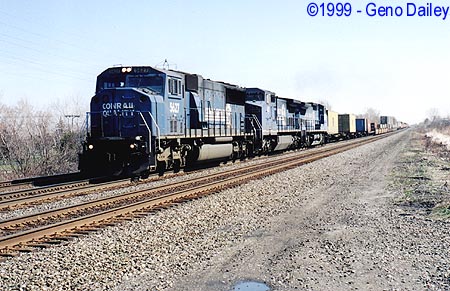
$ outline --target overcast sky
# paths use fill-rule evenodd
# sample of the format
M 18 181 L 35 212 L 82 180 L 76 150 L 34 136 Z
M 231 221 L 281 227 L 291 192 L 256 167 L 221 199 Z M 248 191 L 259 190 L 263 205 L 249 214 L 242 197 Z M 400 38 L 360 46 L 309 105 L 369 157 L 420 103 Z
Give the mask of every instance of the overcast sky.
M 59 100 L 79 99 L 87 108 L 95 89 L 96 76 L 108 67 L 119 64 L 128 65 L 161 65 L 166 58 L 178 70 L 200 74 L 207 78 L 224 81 L 246 87 L 258 87 L 274 91 L 280 96 L 309 101 L 325 100 L 339 113 L 364 113 L 368 107 L 376 109 L 383 115 L 391 115 L 410 123 L 423 121 L 431 108 L 437 108 L 442 116 L 450 115 L 450 14 L 447 20 L 436 17 L 403 17 L 373 18 L 357 13 L 347 18 L 309 17 L 306 12 L 307 1 L 150 1 L 121 1 L 103 0 L 50 1 L 0 0 L 0 102 L 13 105 L 23 98 L 33 105 L 47 107 Z M 353 8 L 364 10 L 366 1 L 352 0 Z M 377 5 L 393 2 L 402 4 L 407 1 L 378 1 Z M 449 4 L 444 0 L 432 2 L 435 6 Z M 416 0 L 419 4 L 431 2 Z

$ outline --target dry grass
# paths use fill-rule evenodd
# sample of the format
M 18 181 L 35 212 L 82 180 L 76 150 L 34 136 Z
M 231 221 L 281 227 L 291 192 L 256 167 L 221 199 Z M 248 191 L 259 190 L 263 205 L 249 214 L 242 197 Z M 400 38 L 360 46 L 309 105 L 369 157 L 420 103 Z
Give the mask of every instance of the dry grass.
M 437 218 L 442 218 L 446 219 L 450 218 L 450 152 L 446 146 L 433 142 L 431 137 L 426 138 L 422 131 L 413 133 L 410 146 L 406 148 L 402 154 L 402 161 L 396 168 L 396 175 L 394 182 L 398 188 L 402 189 L 402 193 L 396 203 L 409 211 L 420 212 L 426 215 L 431 215 Z

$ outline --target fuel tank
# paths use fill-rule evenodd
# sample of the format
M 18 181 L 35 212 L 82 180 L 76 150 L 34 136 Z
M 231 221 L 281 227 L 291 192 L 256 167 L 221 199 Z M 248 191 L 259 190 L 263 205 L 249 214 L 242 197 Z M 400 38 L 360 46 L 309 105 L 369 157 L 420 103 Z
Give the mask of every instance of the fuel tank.
M 211 161 L 211 160 L 226 159 L 232 155 L 233 151 L 233 146 L 230 142 L 230 144 L 204 144 L 200 147 L 195 147 L 192 154 L 190 159 L 192 162 Z
M 288 135 L 284 136 L 278 136 L 278 141 L 276 146 L 274 149 L 274 151 L 281 151 L 286 149 L 293 144 L 293 140 L 292 136 Z

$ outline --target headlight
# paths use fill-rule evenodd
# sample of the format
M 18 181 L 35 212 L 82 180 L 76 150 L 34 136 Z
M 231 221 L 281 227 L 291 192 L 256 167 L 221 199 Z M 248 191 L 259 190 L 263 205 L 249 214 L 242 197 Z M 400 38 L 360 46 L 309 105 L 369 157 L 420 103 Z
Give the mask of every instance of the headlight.
M 134 144 L 130 144 L 130 149 L 135 149 L 136 145 Z
M 88 149 L 92 150 L 94 147 L 91 143 L 89 146 L 88 144 Z
M 140 141 L 142 138 L 142 136 L 137 136 L 136 135 L 135 140 Z

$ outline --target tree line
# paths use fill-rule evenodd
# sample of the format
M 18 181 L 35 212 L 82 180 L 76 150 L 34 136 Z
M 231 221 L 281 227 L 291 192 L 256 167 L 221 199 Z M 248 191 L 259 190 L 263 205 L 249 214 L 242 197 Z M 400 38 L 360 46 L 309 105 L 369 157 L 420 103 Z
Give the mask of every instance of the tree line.
M 14 106 L 0 105 L 0 180 L 7 180 L 27 177 L 51 175 L 73 172 L 77 171 L 78 155 L 81 149 L 81 143 L 84 138 L 83 115 L 75 120 L 73 114 L 70 119 L 65 117 L 61 110 L 37 110 L 23 100 Z

